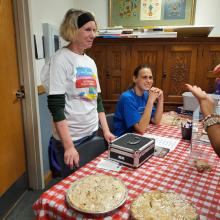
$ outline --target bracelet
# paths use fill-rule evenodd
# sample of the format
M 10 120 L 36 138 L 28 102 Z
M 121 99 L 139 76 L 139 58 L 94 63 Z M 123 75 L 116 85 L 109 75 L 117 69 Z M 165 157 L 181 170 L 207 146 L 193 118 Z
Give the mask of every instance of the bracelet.
M 204 122 L 208 119 L 212 117 L 220 117 L 220 115 L 213 113 L 214 114 L 209 114 L 203 119 L 203 123 Z
M 211 126 L 216 124 L 220 124 L 220 115 L 214 114 L 210 114 L 212 115 L 207 115 L 203 121 L 203 123 L 205 131 L 207 131 L 207 128 Z

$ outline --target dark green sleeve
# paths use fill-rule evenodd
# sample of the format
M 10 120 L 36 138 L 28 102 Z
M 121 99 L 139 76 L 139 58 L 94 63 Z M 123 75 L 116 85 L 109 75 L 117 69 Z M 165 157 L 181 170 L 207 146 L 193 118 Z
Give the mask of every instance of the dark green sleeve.
M 66 119 L 64 112 L 65 104 L 65 94 L 59 94 L 57 95 L 48 95 L 47 99 L 48 103 L 48 107 L 52 115 L 53 119 L 54 122 L 58 122 Z
M 102 98 L 100 93 L 98 93 L 97 102 L 97 108 L 98 114 L 100 112 L 104 112 L 104 106 L 103 108 Z

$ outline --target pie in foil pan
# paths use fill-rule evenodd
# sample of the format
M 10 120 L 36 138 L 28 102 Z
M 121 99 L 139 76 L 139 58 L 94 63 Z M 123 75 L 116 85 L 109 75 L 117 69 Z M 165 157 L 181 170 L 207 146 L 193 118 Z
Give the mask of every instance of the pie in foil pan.
M 124 183 L 119 179 L 112 176 L 105 175 L 101 174 L 95 174 L 93 175 L 87 176 L 78 180 L 73 183 L 67 191 L 66 196 L 66 200 L 69 205 L 74 209 L 80 212 L 90 214 L 106 214 L 115 210 L 125 203 L 128 194 L 127 189 Z
M 181 195 L 177 193 L 168 191 L 169 192 L 165 192 L 157 190 L 152 190 L 154 191 L 147 192 L 140 195 L 132 202 L 131 207 L 131 219 L 134 220 L 156 220 L 160 219 L 167 220 L 195 220 L 199 219 L 196 208 Z

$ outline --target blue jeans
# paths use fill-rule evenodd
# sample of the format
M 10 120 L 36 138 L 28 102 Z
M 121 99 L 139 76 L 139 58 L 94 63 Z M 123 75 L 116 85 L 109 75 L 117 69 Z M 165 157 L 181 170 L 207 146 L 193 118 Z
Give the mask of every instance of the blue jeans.
M 51 153 L 49 154 L 50 160 L 51 161 L 55 162 L 56 168 L 59 169 L 60 172 L 62 177 L 64 178 L 66 177 L 75 171 L 78 168 L 74 167 L 75 168 L 71 169 L 65 164 L 64 159 L 64 148 L 61 141 L 57 140 L 53 137 L 51 137 L 50 141 L 49 152 L 52 152 L 52 155 Z M 89 136 L 84 137 L 78 140 L 73 142 L 76 149 L 77 151 L 81 144 L 91 139 L 95 136 L 97 132 L 95 131 Z M 81 154 L 80 156 L 82 156 Z M 52 157 L 54 158 L 51 158 Z

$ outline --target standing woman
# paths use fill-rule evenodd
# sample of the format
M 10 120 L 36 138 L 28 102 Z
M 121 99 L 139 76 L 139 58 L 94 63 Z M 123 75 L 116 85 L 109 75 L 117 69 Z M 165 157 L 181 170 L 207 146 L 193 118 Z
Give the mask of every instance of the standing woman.
M 60 34 L 63 39 L 69 43 L 67 46 L 62 48 L 55 53 L 47 64 L 43 68 L 41 74 L 41 80 L 47 91 L 48 95 L 48 106 L 53 118 L 53 133 L 52 144 L 55 145 L 56 157 L 61 167 L 61 172 L 63 177 L 69 175 L 74 167 L 78 167 L 80 158 L 76 148 L 83 142 L 93 137 L 98 129 L 98 121 L 100 121 L 105 139 L 109 142 L 115 138 L 113 134 L 109 130 L 104 111 L 100 94 L 100 88 L 96 65 L 93 59 L 92 59 L 85 54 L 85 50 L 91 48 L 96 35 L 97 25 L 95 18 L 91 13 L 80 10 L 71 9 L 68 10 L 60 27 Z
M 133 132 L 144 133 L 146 130 L 150 122 L 155 124 L 159 124 L 162 117 L 163 111 L 163 105 L 164 101 L 163 92 L 160 88 L 152 87 L 153 83 L 153 77 L 151 69 L 148 65 L 143 64 L 136 67 L 133 74 L 133 86 L 129 89 L 123 93 L 121 95 L 117 104 L 114 119 L 114 133 L 116 136 L 120 136 L 124 134 L 129 132 Z M 157 101 L 157 107 L 154 106 L 155 101 Z

